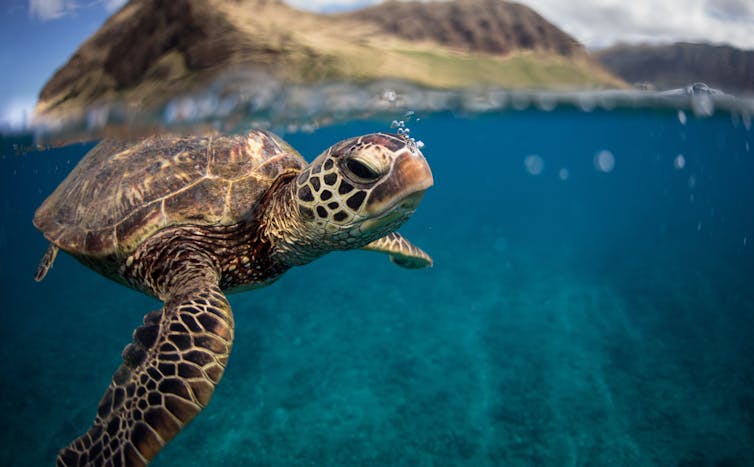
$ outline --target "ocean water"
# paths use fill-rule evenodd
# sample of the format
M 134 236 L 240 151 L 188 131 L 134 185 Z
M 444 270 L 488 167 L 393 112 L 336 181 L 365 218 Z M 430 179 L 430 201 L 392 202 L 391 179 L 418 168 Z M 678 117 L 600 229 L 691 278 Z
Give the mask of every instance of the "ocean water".
M 583 111 L 569 105 L 551 110 L 508 110 L 470 116 L 435 111 L 408 122 L 434 171 L 435 185 L 401 232 L 435 257 L 434 268 L 418 271 L 402 270 L 374 252 L 339 252 L 290 271 L 271 287 L 230 296 L 236 320 L 236 341 L 227 371 L 209 406 L 156 457 L 154 466 L 494 466 L 584 466 L 754 466 L 754 137 L 750 117 L 722 110 L 705 117 L 665 107 Z M 93 144 L 13 154 L 11 137 L 4 137 L 0 173 L 0 281 L 2 296 L 0 415 L 0 466 L 52 466 L 57 451 L 88 427 L 124 348 L 145 313 L 160 307 L 158 302 L 104 279 L 62 253 L 44 282 L 34 283 L 33 274 L 47 243 L 30 223 L 35 209 Z M 335 141 L 361 133 L 389 130 L 389 119 L 351 121 L 284 136 L 310 160 Z

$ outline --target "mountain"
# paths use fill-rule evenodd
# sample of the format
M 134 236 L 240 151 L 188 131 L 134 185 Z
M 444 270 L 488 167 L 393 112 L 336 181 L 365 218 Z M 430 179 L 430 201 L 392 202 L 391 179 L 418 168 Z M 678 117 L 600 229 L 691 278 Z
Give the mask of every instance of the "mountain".
M 458 0 L 451 2 L 414 2 L 390 1 L 357 11 L 343 16 L 375 23 L 384 32 L 411 41 L 425 41 L 464 51 L 502 55 L 521 50 L 538 50 L 564 56 L 583 55 L 583 47 L 573 38 L 524 5 L 496 0 Z
M 118 102 L 136 110 L 156 108 L 179 94 L 202 88 L 225 73 L 235 70 L 262 72 L 283 83 L 310 84 L 332 82 L 366 83 L 387 78 L 442 89 L 487 85 L 515 88 L 598 88 L 624 86 L 623 82 L 603 69 L 578 42 L 523 5 L 496 0 L 458 0 L 447 2 L 389 2 L 356 12 L 326 15 L 299 11 L 278 0 L 131 0 L 86 41 L 43 87 L 35 110 L 39 118 L 71 115 L 97 104 Z
M 746 51 L 727 46 L 687 43 L 674 44 L 653 46 L 647 45 L 619 45 L 595 53 L 595 57 L 608 69 L 630 83 L 648 83 L 659 89 L 679 88 L 695 82 L 703 82 L 710 86 L 728 92 L 754 95 L 754 51 Z

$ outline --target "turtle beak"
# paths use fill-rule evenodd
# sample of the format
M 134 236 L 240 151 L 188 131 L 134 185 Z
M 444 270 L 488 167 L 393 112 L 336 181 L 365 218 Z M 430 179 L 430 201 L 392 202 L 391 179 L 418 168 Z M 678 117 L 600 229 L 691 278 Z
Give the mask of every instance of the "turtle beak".
M 420 202 L 426 190 L 434 184 L 432 173 L 426 160 L 418 149 L 411 148 L 398 156 L 394 162 L 392 172 L 382 183 L 375 187 L 369 197 L 366 209 L 368 215 L 373 216 L 383 214 L 399 204 L 401 210 L 413 212 Z
M 434 184 L 431 171 L 427 162 L 423 155 L 417 151 L 417 153 L 412 153 L 408 152 L 401 155 L 396 162 L 396 172 L 402 180 L 404 188 L 403 192 L 408 194 L 409 198 L 413 193 L 423 192 Z

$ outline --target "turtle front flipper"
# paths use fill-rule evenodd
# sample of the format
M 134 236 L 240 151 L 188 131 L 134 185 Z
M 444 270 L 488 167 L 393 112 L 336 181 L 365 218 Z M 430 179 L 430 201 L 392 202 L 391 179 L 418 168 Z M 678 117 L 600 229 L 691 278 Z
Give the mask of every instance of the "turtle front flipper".
M 393 232 L 366 245 L 362 249 L 370 251 L 374 251 L 388 254 L 392 262 L 402 267 L 412 269 L 418 269 L 432 266 L 433 262 L 430 256 L 425 252 L 410 242 L 397 232 Z
M 114 374 L 112 381 L 99 405 L 96 418 L 89 430 L 59 452 L 57 466 L 142 466 L 147 464 L 161 448 L 207 405 L 227 363 L 233 340 L 233 319 L 230 305 L 217 284 L 217 274 L 201 271 L 191 279 L 181 278 L 182 286 L 166 300 L 162 310 L 154 311 L 144 316 L 144 324 L 133 332 L 134 341 L 123 350 L 123 363 Z

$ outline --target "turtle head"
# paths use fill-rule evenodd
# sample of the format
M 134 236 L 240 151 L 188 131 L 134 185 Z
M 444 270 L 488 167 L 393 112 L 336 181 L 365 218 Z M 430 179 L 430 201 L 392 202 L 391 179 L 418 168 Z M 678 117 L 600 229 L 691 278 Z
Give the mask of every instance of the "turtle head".
M 400 135 L 375 133 L 342 141 L 332 146 L 313 161 L 307 169 L 302 172 L 294 182 L 295 198 L 298 212 L 310 234 L 331 249 L 358 248 L 395 230 L 413 214 L 425 192 L 433 183 L 432 173 L 426 160 L 414 142 Z

